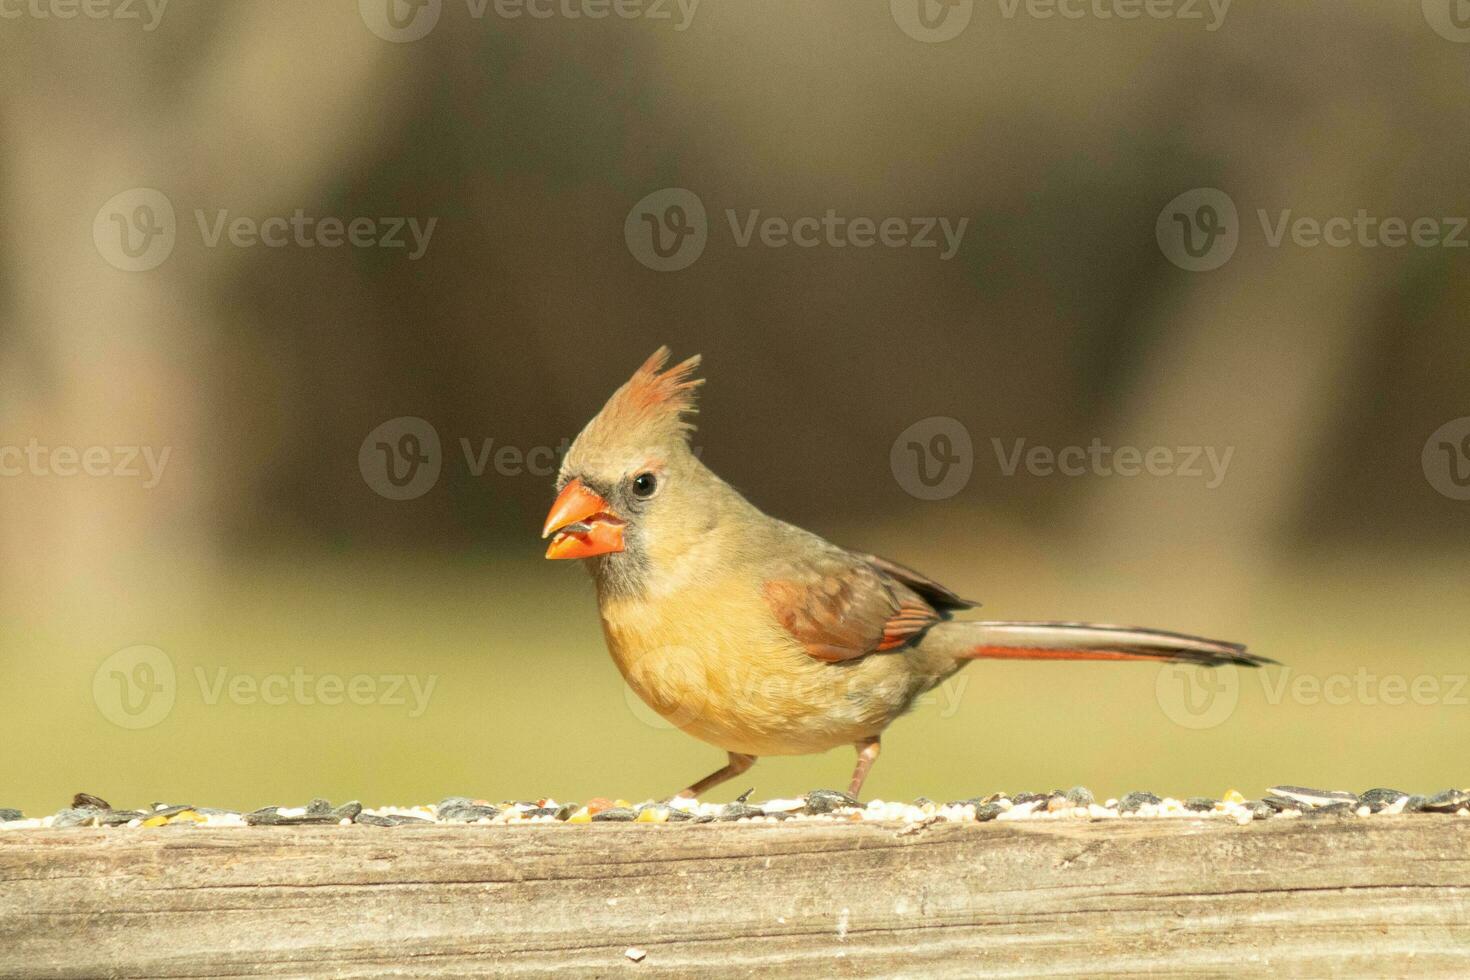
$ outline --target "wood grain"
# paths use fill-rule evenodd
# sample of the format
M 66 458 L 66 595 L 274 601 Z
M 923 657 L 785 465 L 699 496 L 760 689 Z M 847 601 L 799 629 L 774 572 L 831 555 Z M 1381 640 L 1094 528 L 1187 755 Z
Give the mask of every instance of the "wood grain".
M 7 976 L 205 977 L 283 975 L 631 974 L 863 976 L 867 975 L 1208 974 L 1262 968 L 1279 975 L 1467 975 L 1470 956 L 1470 818 L 1420 816 L 1281 820 L 1244 826 L 1201 820 L 941 824 L 910 833 L 879 824 L 494 826 L 13 831 L 0 834 L 0 974 Z M 624 958 L 630 945 L 648 951 L 641 964 Z

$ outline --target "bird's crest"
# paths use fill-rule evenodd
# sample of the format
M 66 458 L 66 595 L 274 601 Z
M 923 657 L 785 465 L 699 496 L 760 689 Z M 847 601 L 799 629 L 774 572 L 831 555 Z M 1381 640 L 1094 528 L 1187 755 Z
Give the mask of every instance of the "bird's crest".
M 686 441 L 694 426 L 687 416 L 696 413 L 695 391 L 704 381 L 692 375 L 702 360 L 698 354 L 665 370 L 671 351 L 664 345 L 647 359 L 626 383 L 612 395 L 578 440 L 604 445 L 640 444 L 655 445 L 674 439 Z

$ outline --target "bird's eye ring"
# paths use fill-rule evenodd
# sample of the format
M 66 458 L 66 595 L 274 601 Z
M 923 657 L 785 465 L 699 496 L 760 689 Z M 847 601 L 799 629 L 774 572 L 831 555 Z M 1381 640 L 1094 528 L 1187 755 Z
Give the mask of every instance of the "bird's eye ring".
M 652 496 L 657 488 L 657 480 L 652 472 L 643 472 L 634 477 L 632 481 L 632 490 L 634 495 L 639 498 L 646 499 Z

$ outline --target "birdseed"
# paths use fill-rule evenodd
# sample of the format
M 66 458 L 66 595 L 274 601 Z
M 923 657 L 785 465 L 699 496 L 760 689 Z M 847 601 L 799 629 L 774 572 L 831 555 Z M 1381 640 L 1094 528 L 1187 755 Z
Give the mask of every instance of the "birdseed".
M 846 793 L 822 788 L 800 796 L 752 803 L 749 791 L 733 802 L 722 804 L 679 798 L 639 803 L 597 797 L 583 804 L 546 799 L 495 802 L 467 797 L 449 797 L 433 805 L 365 807 L 356 800 L 336 806 L 321 797 L 299 807 L 268 806 L 249 812 L 162 802 L 139 809 L 118 809 L 95 795 L 79 794 L 56 814 L 30 819 L 14 808 L 0 808 L 0 831 L 83 827 L 108 828 L 269 827 L 359 825 L 381 828 L 469 825 L 621 823 L 651 824 L 756 823 L 788 822 L 937 824 L 1026 821 L 1182 818 L 1227 820 L 1240 824 L 1289 818 L 1370 818 L 1376 815 L 1416 814 L 1470 816 L 1470 789 L 1448 789 L 1427 797 L 1380 787 L 1359 794 L 1286 785 L 1273 787 L 1271 793 L 1252 801 L 1233 789 L 1218 797 L 1170 798 L 1139 790 L 1119 798 L 1098 802 L 1084 786 L 1050 793 L 998 793 L 940 804 L 922 797 L 911 803 L 877 800 L 861 803 Z

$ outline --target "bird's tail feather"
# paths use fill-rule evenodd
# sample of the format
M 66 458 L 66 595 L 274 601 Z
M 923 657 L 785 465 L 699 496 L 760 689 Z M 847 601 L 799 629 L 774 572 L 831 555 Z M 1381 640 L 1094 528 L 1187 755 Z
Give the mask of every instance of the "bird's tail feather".
M 950 641 L 961 640 L 959 659 L 982 659 L 1133 661 L 1189 663 L 1205 666 L 1236 665 L 1256 667 L 1277 662 L 1249 652 L 1244 645 L 1160 630 L 1110 625 L 1066 622 L 1027 622 L 971 621 L 942 624 L 947 631 L 953 631 Z

